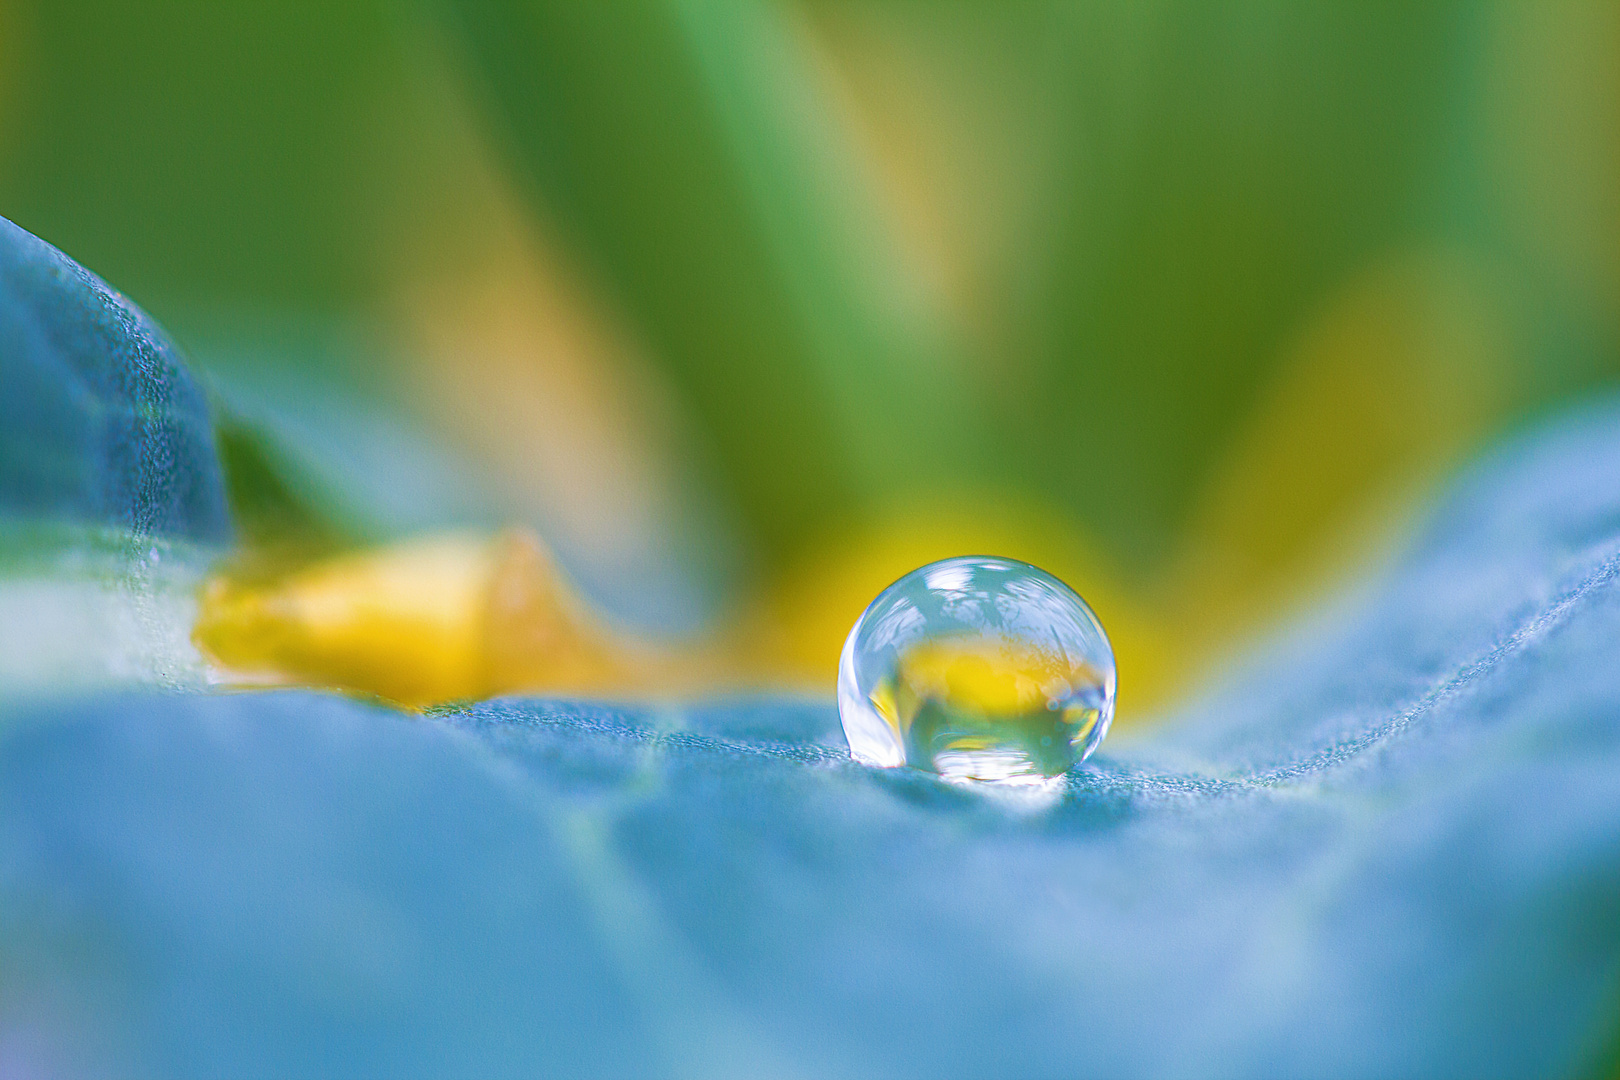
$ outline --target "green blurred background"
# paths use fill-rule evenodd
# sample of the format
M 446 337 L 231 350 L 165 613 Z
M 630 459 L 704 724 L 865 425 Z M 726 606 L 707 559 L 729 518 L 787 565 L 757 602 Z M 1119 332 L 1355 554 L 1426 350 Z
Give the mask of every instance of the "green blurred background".
M 290 489 L 323 506 L 353 543 L 463 525 L 534 524 L 605 610 L 657 631 L 731 626 L 764 679 L 820 684 L 854 615 L 883 584 L 927 559 L 979 549 L 1031 558 L 1090 596 L 1120 649 L 1122 716 L 1147 715 L 1226 652 L 1385 549 L 1444 471 L 1512 424 L 1620 377 L 1620 3 L 984 3 L 467 0 L 441 3 L 0 0 L 0 211 L 106 277 L 168 326 Z

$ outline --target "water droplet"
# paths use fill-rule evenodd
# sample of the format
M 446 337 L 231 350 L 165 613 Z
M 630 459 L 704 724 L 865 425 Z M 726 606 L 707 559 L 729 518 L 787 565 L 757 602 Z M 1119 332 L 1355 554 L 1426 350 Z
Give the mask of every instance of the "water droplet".
M 879 766 L 911 765 L 952 779 L 1039 785 L 1088 757 L 1105 736 L 1113 714 L 1116 683 L 1115 661 L 1107 636 L 1089 606 L 1062 581 L 1031 565 L 1010 559 L 972 556 L 942 560 L 911 572 L 884 590 L 862 613 L 847 638 L 840 663 L 838 693 L 840 717 L 854 757 Z

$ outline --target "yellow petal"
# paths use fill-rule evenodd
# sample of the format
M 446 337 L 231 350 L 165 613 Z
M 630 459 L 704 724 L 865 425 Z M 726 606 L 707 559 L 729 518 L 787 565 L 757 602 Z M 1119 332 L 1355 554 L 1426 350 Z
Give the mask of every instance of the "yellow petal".
M 281 682 L 341 687 L 377 694 L 410 705 L 481 696 L 516 688 L 580 691 L 612 685 L 624 673 L 603 633 L 592 627 L 535 538 L 519 531 L 493 538 L 461 536 L 434 538 L 325 560 L 267 584 L 240 584 L 220 576 L 206 587 L 193 637 L 200 649 L 228 671 Z

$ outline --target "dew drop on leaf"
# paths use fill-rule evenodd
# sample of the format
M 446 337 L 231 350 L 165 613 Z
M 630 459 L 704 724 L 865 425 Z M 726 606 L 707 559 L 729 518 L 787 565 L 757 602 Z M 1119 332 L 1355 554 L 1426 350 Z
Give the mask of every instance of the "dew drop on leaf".
M 939 561 L 910 572 L 883 591 L 857 619 L 846 641 L 839 668 L 838 698 L 841 721 L 854 757 L 878 766 L 910 765 L 953 780 L 1029 784 L 1057 776 L 1089 756 L 1106 735 L 1114 710 L 1116 671 L 1112 649 L 1103 628 L 1086 602 L 1060 580 L 1032 565 L 1005 558 L 966 556 Z

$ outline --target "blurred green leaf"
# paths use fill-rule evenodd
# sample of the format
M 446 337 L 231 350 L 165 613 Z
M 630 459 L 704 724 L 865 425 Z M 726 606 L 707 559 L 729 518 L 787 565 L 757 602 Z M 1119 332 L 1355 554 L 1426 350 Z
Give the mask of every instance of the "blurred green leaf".
M 678 380 L 714 440 L 737 496 L 773 551 L 789 546 L 826 518 L 913 485 L 982 474 L 986 435 L 981 416 L 949 363 L 952 344 L 936 319 L 914 297 L 847 137 L 826 111 L 826 89 L 806 52 L 805 30 L 783 6 L 725 2 L 643 3 L 604 6 L 514 1 L 458 6 L 459 23 L 504 119 L 501 129 L 542 204 L 554 211 Z
M 344 309 L 376 289 L 381 269 L 369 255 L 376 242 L 378 208 L 387 206 L 384 147 L 374 134 L 385 90 L 400 94 L 394 8 L 376 0 L 334 5 L 301 0 L 221 5 L 198 0 L 159 3 L 103 0 L 91 3 L 31 3 L 20 14 L 13 124 L 0 169 L 7 213 L 157 308 L 210 297 L 277 307 Z
M 1069 8 L 1064 28 L 1072 114 L 1066 131 L 1054 133 L 1067 148 L 1043 282 L 1028 313 L 1029 343 L 1040 367 L 1026 405 L 1042 419 L 1026 429 L 1049 437 L 1068 421 L 1085 431 L 1087 453 L 1065 453 L 1049 438 L 1039 447 L 1050 485 L 1116 544 L 1141 554 L 1164 550 L 1220 452 L 1247 420 L 1248 408 L 1321 298 L 1366 262 L 1421 238 L 1430 176 L 1446 153 L 1447 106 L 1456 86 L 1459 43 L 1465 39 L 1467 8 L 1454 4 L 1339 6 L 1236 3 L 1213 6 L 1085 4 Z

